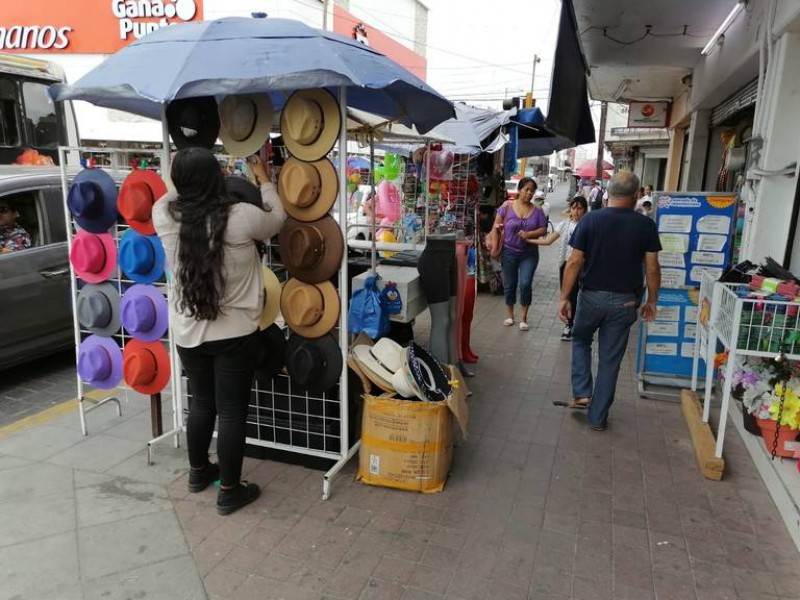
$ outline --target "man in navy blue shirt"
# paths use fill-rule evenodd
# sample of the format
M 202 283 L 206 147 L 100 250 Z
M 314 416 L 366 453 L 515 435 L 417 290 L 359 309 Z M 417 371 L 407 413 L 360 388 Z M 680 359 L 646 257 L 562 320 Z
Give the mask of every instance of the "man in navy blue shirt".
M 578 224 L 569 242 L 573 249 L 565 269 L 558 315 L 566 324 L 574 309 L 572 369 L 573 400 L 568 405 L 573 408 L 588 408 L 588 421 L 593 430 L 603 431 L 607 426 L 608 413 L 614 398 L 619 369 L 626 350 L 630 328 L 637 318 L 637 310 L 646 279 L 647 297 L 639 312 L 646 321 L 654 320 L 661 278 L 658 257 L 661 246 L 654 221 L 634 211 L 639 184 L 638 178 L 630 172 L 619 172 L 610 180 L 608 187 L 608 206 L 605 210 L 589 212 Z M 596 379 L 593 384 L 591 365 L 592 341 L 598 331 L 599 361 Z M 569 291 L 577 280 L 580 290 L 576 307 L 570 306 Z

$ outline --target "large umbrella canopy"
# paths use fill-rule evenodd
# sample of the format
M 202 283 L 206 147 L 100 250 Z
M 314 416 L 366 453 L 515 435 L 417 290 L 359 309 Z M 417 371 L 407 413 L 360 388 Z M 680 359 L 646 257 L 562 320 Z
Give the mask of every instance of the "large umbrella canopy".
M 589 159 L 581 163 L 575 168 L 575 172 L 586 170 L 591 170 L 591 177 L 596 173 L 597 159 Z M 602 171 L 610 170 L 614 170 L 615 166 L 607 161 L 603 160 L 602 163 Z
M 534 156 L 544 156 L 563 149 L 572 147 L 576 145 L 570 140 L 554 133 L 546 126 L 546 119 L 538 107 L 518 109 L 516 114 L 511 118 L 510 125 L 518 128 L 518 141 L 516 157 L 520 158 Z
M 574 174 L 584 178 L 592 179 L 596 178 L 596 166 L 590 167 L 580 167 L 574 171 Z M 605 169 L 602 173 L 602 178 L 606 180 L 611 178 L 611 174 Z
M 291 92 L 298 89 L 347 87 L 348 106 L 399 121 L 424 133 L 455 114 L 452 104 L 420 79 L 370 47 L 340 35 L 315 29 L 294 20 L 231 17 L 212 21 L 176 24 L 157 30 L 121 49 L 72 85 L 57 84 L 49 90 L 54 100 L 84 100 L 96 105 L 117 109 L 160 120 L 164 104 L 178 98 L 250 93 L 270 93 L 275 108 L 280 109 Z

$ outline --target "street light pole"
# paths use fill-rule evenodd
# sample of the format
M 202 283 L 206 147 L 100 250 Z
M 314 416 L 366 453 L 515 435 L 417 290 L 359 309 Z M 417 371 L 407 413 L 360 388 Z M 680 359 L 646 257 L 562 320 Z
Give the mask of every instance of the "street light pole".
M 537 54 L 534 54 L 532 68 L 532 74 L 530 92 L 525 95 L 524 108 L 532 108 L 535 102 L 533 97 L 535 81 L 536 66 L 541 60 Z M 527 157 L 523 157 L 521 160 L 521 175 L 526 177 Z

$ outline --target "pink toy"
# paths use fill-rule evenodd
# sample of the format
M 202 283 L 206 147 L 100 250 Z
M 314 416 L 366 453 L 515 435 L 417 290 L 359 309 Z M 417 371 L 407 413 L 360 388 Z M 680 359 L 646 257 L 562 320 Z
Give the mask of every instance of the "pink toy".
M 396 186 L 387 180 L 383 180 L 377 187 L 377 216 L 388 219 L 392 222 L 400 220 L 401 208 L 401 200 L 399 191 Z
M 430 154 L 430 163 L 431 178 L 436 179 L 450 179 L 454 158 L 453 153 L 448 150 L 442 150 L 438 151 L 432 151 Z

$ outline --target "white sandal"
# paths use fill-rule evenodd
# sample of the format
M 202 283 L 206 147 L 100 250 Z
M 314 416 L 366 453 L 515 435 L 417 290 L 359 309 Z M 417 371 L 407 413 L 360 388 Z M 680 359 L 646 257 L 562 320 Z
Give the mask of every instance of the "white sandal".
M 521 321 L 519 325 L 519 329 L 522 331 L 527 331 L 530 329 L 529 328 L 528 324 L 524 321 Z
M 514 324 L 514 322 L 513 318 L 508 318 L 503 321 L 503 325 L 506 326 L 510 326 Z

